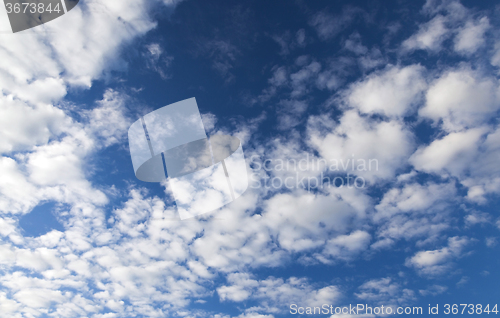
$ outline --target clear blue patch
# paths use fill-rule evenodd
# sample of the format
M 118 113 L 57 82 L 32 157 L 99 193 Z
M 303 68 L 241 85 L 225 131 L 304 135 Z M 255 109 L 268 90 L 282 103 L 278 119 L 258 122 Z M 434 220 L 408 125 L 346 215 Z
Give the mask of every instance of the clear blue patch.
M 62 225 L 57 219 L 54 213 L 59 208 L 54 202 L 50 202 L 38 206 L 34 208 L 31 212 L 27 214 L 20 219 L 19 224 L 24 236 L 35 237 L 41 236 L 53 230 L 64 231 L 64 227 Z

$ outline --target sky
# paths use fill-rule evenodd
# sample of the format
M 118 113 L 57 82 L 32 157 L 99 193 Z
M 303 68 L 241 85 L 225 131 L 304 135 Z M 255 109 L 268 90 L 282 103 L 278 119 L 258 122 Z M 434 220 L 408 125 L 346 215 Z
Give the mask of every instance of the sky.
M 213 318 L 346 317 L 380 317 L 388 315 L 341 310 L 359 304 L 380 308 L 423 308 L 422 316 L 442 316 L 453 303 L 470 316 L 490 315 L 499 301 L 500 195 L 500 5 L 495 1 L 361 1 L 83 0 L 70 12 L 41 26 L 11 34 L 4 5 L 0 7 L 0 317 L 209 317 Z M 247 164 L 249 187 L 243 195 L 221 209 L 181 221 L 169 182 L 149 183 L 136 179 L 129 151 L 127 130 L 138 118 L 164 106 L 195 96 L 207 135 L 226 134 L 240 139 Z M 326 305 L 329 311 L 307 316 L 306 309 Z M 438 315 L 429 315 L 429 307 L 437 307 Z

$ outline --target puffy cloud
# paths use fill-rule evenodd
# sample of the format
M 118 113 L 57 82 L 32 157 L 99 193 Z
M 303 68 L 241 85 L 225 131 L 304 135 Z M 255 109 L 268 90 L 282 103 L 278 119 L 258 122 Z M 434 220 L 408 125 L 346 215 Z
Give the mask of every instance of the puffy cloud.
M 462 67 L 457 69 L 448 71 L 444 73 L 432 83 L 426 94 L 426 102 L 424 107 L 419 110 L 419 115 L 430 119 L 437 123 L 442 120 L 444 129 L 448 131 L 455 131 L 467 128 L 476 127 L 482 125 L 493 115 L 497 112 L 500 107 L 500 84 L 498 79 L 481 75 L 478 71 L 474 71 L 467 67 Z
M 495 45 L 495 50 L 493 55 L 491 59 L 491 64 L 495 66 L 500 67 L 500 41 L 497 41 Z
M 490 26 L 489 21 L 487 17 L 483 17 L 477 21 L 467 21 L 464 27 L 459 30 L 455 40 L 454 48 L 457 52 L 466 54 L 470 54 L 476 52 L 478 48 L 484 44 L 485 40 L 484 36 L 486 31 L 488 30 Z
M 0 138 L 2 141 L 0 144 L 0 153 L 9 153 L 15 151 L 32 150 L 33 146 L 46 144 L 52 136 L 56 135 L 65 130 L 71 122 L 62 110 L 51 105 L 45 104 L 40 104 L 36 106 L 31 106 L 11 95 L 7 96 L 2 95 L 0 98 L 2 105 L 0 109 Z
M 455 203 L 457 190 L 454 182 L 449 182 L 440 184 L 430 183 L 424 184 L 412 183 L 406 184 L 402 187 L 398 186 L 387 191 L 378 205 L 375 206 L 375 212 L 372 216 L 373 220 L 377 226 L 377 233 L 378 241 L 374 243 L 371 247 L 376 250 L 391 247 L 397 241 L 401 239 L 408 241 L 418 239 L 417 246 L 435 242 L 443 232 L 451 227 L 452 217 L 450 207 Z
M 402 287 L 400 283 L 394 281 L 389 277 L 386 278 L 374 279 L 367 281 L 358 287 L 359 292 L 355 293 L 356 297 L 364 301 L 377 304 L 381 303 L 385 305 L 392 305 L 405 304 L 413 300 L 415 296 L 413 291 Z
M 464 132 L 459 132 L 451 133 L 440 139 L 433 141 L 429 146 L 421 146 L 412 156 L 409 160 L 414 166 L 416 170 L 421 171 L 440 174 L 445 171 L 453 175 L 458 176 L 462 175 L 474 159 L 477 153 L 480 139 L 485 134 L 486 130 L 482 128 L 468 130 Z
M 321 64 L 314 61 L 309 64 L 305 66 L 300 70 L 290 75 L 291 83 L 293 90 L 291 93 L 291 97 L 299 97 L 303 95 L 308 92 L 307 87 L 308 83 L 312 77 L 317 75 L 321 69 Z
M 465 217 L 465 222 L 467 226 L 472 226 L 478 224 L 491 223 L 491 219 L 490 214 L 477 211 L 473 211 Z
M 0 52 L 1 62 L 0 67 L 3 71 L 0 82 L 6 90 L 11 91 L 28 92 L 30 85 L 48 85 L 48 92 L 54 92 L 56 96 L 61 97 L 61 92 L 65 93 L 64 84 L 61 78 L 67 83 L 78 85 L 90 86 L 92 80 L 101 76 L 103 71 L 109 67 L 113 68 L 122 67 L 116 58 L 120 46 L 137 36 L 143 34 L 155 26 L 147 13 L 147 4 L 143 1 L 122 1 L 118 3 L 100 3 L 96 1 L 87 1 L 79 4 L 70 13 L 46 24 L 42 27 L 23 31 L 23 36 L 3 36 Z M 35 100 L 36 96 L 32 96 L 29 100 Z M 31 52 L 37 52 L 36 56 Z
M 131 101 L 128 96 L 112 90 L 107 90 L 104 94 L 103 99 L 97 102 L 97 107 L 94 108 L 86 113 L 88 122 L 85 129 L 95 138 L 102 142 L 102 146 L 107 147 L 111 145 L 122 141 L 125 134 L 130 126 L 132 120 L 128 117 L 126 104 Z
M 325 242 L 332 232 L 343 233 L 351 222 L 363 219 L 365 213 L 363 205 L 359 206 L 349 203 L 349 193 L 345 196 L 347 200 L 340 199 L 335 196 L 314 195 L 309 193 L 305 193 L 301 195 L 277 194 L 266 202 L 265 211 L 263 218 L 272 233 L 278 237 L 278 242 L 283 249 L 296 252 L 309 250 L 322 246 L 326 243 L 325 252 L 328 257 L 343 259 L 348 259 L 350 255 L 363 249 L 369 239 L 369 235 L 365 232 L 359 231 L 346 236 L 334 237 L 331 241 Z M 337 193 L 342 199 L 342 192 Z
M 56 35 L 34 30 L 29 34 L 32 44 L 11 41 L 10 50 L 40 49 L 43 64 L 39 65 L 30 60 L 18 61 L 6 54 L 9 62 L 0 62 L 0 68 L 12 63 L 5 80 L 3 124 L 13 126 L 0 131 L 4 156 L 0 158 L 0 237 L 0 263 L 6 274 L 1 277 L 0 310 L 10 316 L 34 316 L 48 312 L 59 317 L 92 316 L 109 318 L 141 315 L 151 317 L 209 315 L 189 308 L 191 302 L 203 303 L 215 290 L 224 304 L 258 302 L 259 306 L 246 309 L 239 317 L 273 317 L 294 301 L 316 305 L 338 303 L 342 290 L 336 285 L 314 283 L 302 278 L 291 277 L 259 279 L 250 274 L 232 274 L 266 266 L 288 265 L 293 256 L 306 263 L 319 261 L 328 264 L 361 258 L 376 235 L 372 249 L 388 246 L 400 238 L 410 240 L 428 238 L 416 246 L 428 244 L 450 226 L 448 207 L 456 195 L 455 183 L 414 183 L 421 171 L 441 174 L 443 170 L 461 176 L 465 170 L 474 176 L 460 182 L 470 188 L 469 197 L 477 199 L 496 189 L 494 179 L 498 145 L 498 132 L 479 127 L 496 112 L 498 80 L 464 68 L 446 72 L 432 84 L 420 115 L 437 123 L 442 119 L 447 135 L 419 148 L 410 160 L 416 170 L 398 177 L 397 183 L 384 194 L 378 206 L 363 189 L 330 189 L 313 192 L 257 189 L 249 192 L 212 216 L 181 222 L 168 194 L 162 199 L 130 186 L 129 198 L 109 212 L 103 208 L 108 200 L 104 190 L 95 188 L 84 172 L 87 159 L 100 149 L 121 142 L 130 121 L 126 108 L 130 98 L 110 89 L 78 122 L 56 106 L 71 85 L 87 85 L 111 68 L 121 68 L 123 63 L 108 63 L 118 55 L 120 46 L 155 26 L 147 15 L 146 2 L 99 4 L 91 0 L 77 10 L 74 24 L 65 34 L 79 30 L 75 40 L 79 44 L 71 48 Z M 348 109 L 335 120 L 326 114 L 310 117 L 305 135 L 291 133 L 282 139 L 278 138 L 256 150 L 276 158 L 302 158 L 308 152 L 317 152 L 314 158 L 342 160 L 357 158 L 377 160 L 377 170 L 359 173 L 371 181 L 380 180 L 384 186 L 408 166 L 407 161 L 415 147 L 413 133 L 400 117 L 413 114 L 426 87 L 423 68 L 418 65 L 388 67 L 359 80 L 346 90 Z M 333 90 L 339 86 L 338 69 L 327 69 L 309 57 L 300 57 L 293 66 L 274 67 L 267 98 L 274 96 L 279 89 L 289 88 L 291 98 L 282 103 L 283 114 L 293 117 L 282 126 L 288 128 L 301 120 L 308 102 L 300 100 L 316 83 L 318 88 Z M 65 228 L 65 232 L 53 231 L 36 238 L 24 238 L 19 232 L 16 213 L 26 213 L 44 199 L 68 203 L 58 216 Z M 437 273 L 462 254 L 466 239 L 451 238 L 447 247 L 417 253 L 406 262 L 422 273 Z M 366 301 L 404 303 L 414 299 L 414 292 L 390 278 L 368 280 L 359 287 L 358 298 Z M 210 44 L 207 50 L 215 56 L 214 67 L 229 76 L 237 49 L 224 41 Z M 438 21 L 421 28 L 422 34 L 413 36 L 414 48 L 437 50 L 447 34 L 440 34 Z M 311 20 L 321 39 L 332 39 L 343 26 L 329 16 L 318 14 Z M 154 43 L 147 47 L 151 61 L 160 63 L 164 51 Z M 346 47 L 357 54 L 371 55 L 359 42 L 346 42 Z M 246 138 L 259 127 L 252 122 L 238 132 Z M 484 111 L 469 106 L 479 98 L 487 104 Z M 443 288 L 432 286 L 419 294 L 438 294 Z M 220 273 L 227 274 L 227 283 L 221 285 L 215 278 Z M 209 113 L 203 118 L 208 127 L 216 123 Z M 272 171 L 270 175 L 289 176 L 290 172 Z M 308 42 L 299 30 L 297 44 Z M 481 215 L 470 215 L 467 219 L 472 225 Z M 485 153 L 479 160 L 467 151 Z M 365 70 L 379 63 L 366 60 Z M 306 171 L 304 175 L 317 176 L 319 171 Z M 459 37 L 468 38 L 465 25 Z M 87 32 L 83 25 L 95 22 Z M 47 25 L 62 25 L 59 20 Z M 440 98 L 452 100 L 442 104 Z M 490 97 L 475 95 L 477 91 Z M 29 151 L 18 155 L 13 151 Z
M 364 177 L 367 181 L 372 182 L 378 179 L 385 179 L 393 177 L 396 170 L 405 166 L 407 159 L 413 150 L 413 135 L 407 128 L 398 121 L 373 120 L 360 114 L 354 110 L 345 111 L 337 124 L 325 116 L 319 117 L 310 117 L 308 124 L 309 143 L 312 148 L 317 150 L 321 156 L 329 162 L 333 160 L 341 160 L 345 163 L 348 159 L 352 159 L 359 163 L 359 159 L 366 161 L 366 170 L 357 165 L 348 172 Z
M 442 42 L 447 38 L 448 34 L 448 30 L 446 26 L 446 19 L 443 15 L 438 15 L 430 21 L 420 26 L 418 32 L 403 42 L 402 46 L 403 50 L 407 51 L 418 50 L 416 49 L 427 50 L 434 52 L 439 51 L 441 48 Z
M 423 275 L 435 276 L 443 274 L 452 266 L 451 260 L 461 257 L 466 246 L 470 244 L 470 240 L 466 237 L 456 237 L 448 238 L 448 246 L 437 250 L 430 250 L 417 252 L 414 256 L 406 260 L 406 264 L 407 266 L 416 268 Z
M 333 304 L 337 303 L 342 294 L 337 286 L 328 286 L 321 288 L 317 288 L 309 283 L 306 279 L 302 278 L 290 277 L 286 281 L 280 278 L 269 277 L 263 280 L 257 280 L 245 273 L 233 273 L 228 275 L 227 280 L 230 285 L 226 286 L 222 286 L 217 289 L 221 301 L 226 301 L 241 302 L 247 300 L 259 300 L 259 310 L 268 313 L 283 313 L 288 306 L 293 303 L 297 304 L 301 303 L 308 304 L 308 306 L 321 306 L 324 304 Z
M 426 83 L 423 77 L 424 68 L 419 65 L 413 65 L 402 68 L 393 66 L 388 66 L 383 72 L 373 73 L 363 80 L 352 85 L 347 93 L 346 102 L 351 106 L 366 114 L 381 114 L 387 116 L 395 116 L 400 117 L 410 113 L 417 105 L 421 99 L 421 94 L 426 87 Z
M 426 50 L 432 53 L 438 53 L 443 47 L 443 42 L 454 35 L 454 48 L 455 52 L 465 55 L 469 55 L 477 51 L 485 42 L 485 34 L 490 27 L 489 21 L 486 16 L 474 20 L 472 11 L 463 6 L 459 1 L 440 1 L 428 0 L 424 6 L 422 13 L 433 18 L 429 21 L 419 25 L 419 30 L 409 38 L 402 43 L 402 51 L 405 52 L 416 50 Z
M 375 208 L 377 212 L 374 216 L 374 221 L 379 221 L 385 218 L 389 218 L 396 214 L 403 213 L 411 213 L 417 211 L 430 211 L 432 207 L 437 210 L 441 209 L 444 202 L 455 197 L 456 193 L 456 189 L 454 183 L 449 183 L 439 184 L 431 183 L 422 185 L 417 183 L 410 183 L 401 188 L 393 188 L 386 192 L 380 202 Z
M 363 55 L 367 53 L 368 52 L 368 48 L 361 43 L 361 38 L 358 32 L 351 34 L 348 39 L 344 42 L 344 48 L 358 55 Z
M 347 235 L 341 235 L 336 237 L 329 240 L 328 241 L 324 250 L 324 254 L 331 257 L 337 257 L 343 259 L 348 259 L 353 256 L 366 250 L 371 239 L 371 235 L 364 231 L 359 230 Z

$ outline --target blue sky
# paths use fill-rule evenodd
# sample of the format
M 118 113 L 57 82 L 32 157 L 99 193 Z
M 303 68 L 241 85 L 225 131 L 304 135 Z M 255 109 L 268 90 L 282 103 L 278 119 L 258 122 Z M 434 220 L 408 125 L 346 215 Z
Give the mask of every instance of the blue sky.
M 500 218 L 498 214 L 500 187 L 500 131 L 498 118 L 500 106 L 500 7 L 496 1 L 319 1 L 83 0 L 69 13 L 42 26 L 9 35 L 6 12 L 0 11 L 0 317 L 173 317 L 254 318 L 291 317 L 290 304 L 304 307 L 366 304 L 373 307 L 422 307 L 425 317 L 430 303 L 443 316 L 446 304 L 479 304 L 492 310 L 498 301 Z M 135 178 L 128 147 L 127 130 L 134 121 L 153 110 L 195 96 L 208 135 L 225 134 L 238 137 L 242 143 L 251 185 L 242 197 L 220 209 L 197 218 L 181 221 L 168 183 L 144 183 Z M 332 169 L 333 163 L 377 161 L 377 169 Z M 323 177 L 345 181 L 349 175 L 359 179 L 364 187 L 332 186 Z M 323 186 L 283 186 L 286 179 L 320 182 Z M 279 163 L 304 161 L 304 169 L 280 169 Z M 326 317 L 375 317 L 380 315 L 322 314 Z M 320 169 L 314 162 L 328 163 Z

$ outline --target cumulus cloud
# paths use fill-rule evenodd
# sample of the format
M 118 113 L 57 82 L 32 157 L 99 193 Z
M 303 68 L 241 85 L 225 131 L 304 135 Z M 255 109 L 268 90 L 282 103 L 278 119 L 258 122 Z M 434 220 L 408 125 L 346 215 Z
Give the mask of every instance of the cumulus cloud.
M 372 182 L 377 179 L 384 179 L 394 177 L 395 171 L 405 166 L 407 159 L 413 150 L 413 134 L 397 120 L 386 121 L 382 120 L 373 120 L 365 116 L 361 116 L 356 110 L 346 110 L 337 123 L 325 116 L 319 117 L 310 117 L 308 125 L 309 142 L 312 148 L 317 150 L 322 157 L 328 161 L 333 160 L 361 159 L 367 162 L 371 159 L 377 161 L 372 161 L 373 165 L 371 169 L 366 168 L 366 171 L 352 171 L 352 173 L 363 177 L 368 181 Z M 355 170 L 360 170 L 358 166 Z
M 466 246 L 470 244 L 470 240 L 466 237 L 456 237 L 448 238 L 448 246 L 437 250 L 430 250 L 417 252 L 414 256 L 406 260 L 406 266 L 413 267 L 418 270 L 420 274 L 424 275 L 433 276 L 442 275 L 451 268 L 453 260 L 463 256 L 463 252 Z
M 372 279 L 367 281 L 358 287 L 359 292 L 355 293 L 357 298 L 370 303 L 389 305 L 395 305 L 406 304 L 415 298 L 415 294 L 412 290 L 405 288 L 399 283 L 388 277 L 385 278 L 377 279 Z
M 473 53 L 481 46 L 486 42 L 484 37 L 485 33 L 490 27 L 489 21 L 487 17 L 483 17 L 477 21 L 467 21 L 464 27 L 459 30 L 457 35 L 455 38 L 454 50 L 460 53 L 469 54 Z
M 299 304 L 303 303 L 309 306 L 321 306 L 324 304 L 336 304 L 341 296 L 341 292 L 337 286 L 329 286 L 317 288 L 310 284 L 307 279 L 294 277 L 288 278 L 285 282 L 283 279 L 271 277 L 263 280 L 257 280 L 252 278 L 249 274 L 243 273 L 233 273 L 228 276 L 227 280 L 230 285 L 221 286 L 216 290 L 221 301 L 226 301 L 241 302 L 250 299 L 259 301 L 259 309 L 265 313 L 284 313 L 290 304 Z
M 347 94 L 346 100 L 349 105 L 356 108 L 361 112 L 367 114 L 377 114 L 400 117 L 410 113 L 417 105 L 421 99 L 421 94 L 426 87 L 426 83 L 423 77 L 424 68 L 419 65 L 412 65 L 402 68 L 394 66 L 389 66 L 382 72 L 370 74 L 367 78 L 360 82 L 353 84 Z
M 345 259 L 349 259 L 357 254 L 366 250 L 371 239 L 371 235 L 364 231 L 359 230 L 347 235 L 341 235 L 329 240 L 326 245 L 324 252 L 325 255 L 332 257 L 336 257 Z
M 464 132 L 459 132 L 451 133 L 440 139 L 433 141 L 429 146 L 421 146 L 412 156 L 409 161 L 420 171 L 439 173 L 446 171 L 454 175 L 459 176 L 468 168 L 475 157 L 480 139 L 487 131 L 481 128 L 467 130 Z
M 500 107 L 500 84 L 498 79 L 483 75 L 467 66 L 459 67 L 445 72 L 432 83 L 426 94 L 426 99 L 425 106 L 419 110 L 419 115 L 430 119 L 437 123 L 442 120 L 443 129 L 450 131 L 455 131 L 467 128 L 471 128 L 483 125 L 488 119 L 497 112 Z
M 418 50 L 416 49 L 424 50 L 428 50 L 432 52 L 440 51 L 442 43 L 448 36 L 448 30 L 445 24 L 446 18 L 441 15 L 438 15 L 430 21 L 420 26 L 418 32 L 403 42 L 402 46 L 403 50 L 407 51 Z

